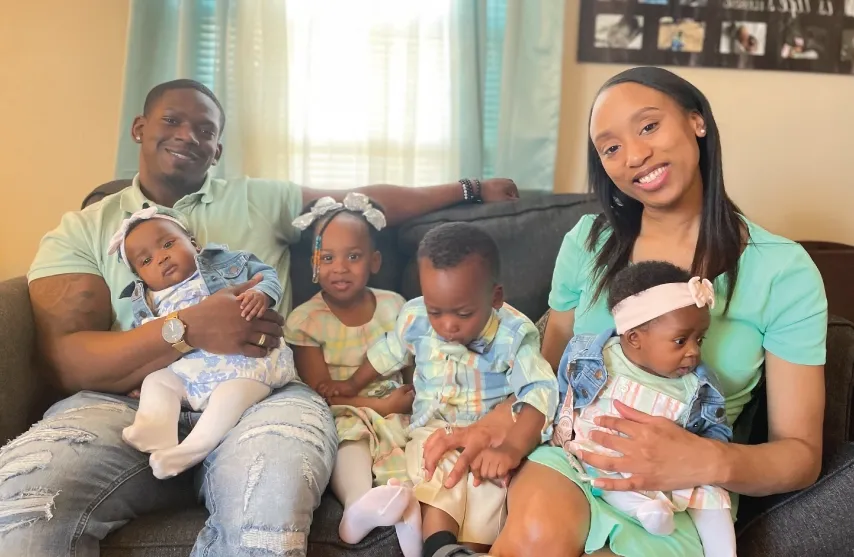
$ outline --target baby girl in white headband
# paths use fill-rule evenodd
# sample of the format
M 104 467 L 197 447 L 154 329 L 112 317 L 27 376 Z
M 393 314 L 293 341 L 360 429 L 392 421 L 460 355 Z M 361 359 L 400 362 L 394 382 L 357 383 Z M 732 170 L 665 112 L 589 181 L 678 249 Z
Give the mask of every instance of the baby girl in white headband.
M 701 363 L 700 348 L 710 322 L 710 310 L 716 303 L 711 281 L 689 275 L 681 269 L 665 262 L 646 262 L 628 267 L 615 276 L 607 301 L 617 327 L 596 335 L 576 335 L 567 346 L 558 369 L 561 402 L 556 417 L 553 444 L 564 448 L 581 481 L 590 481 L 600 476 L 629 477 L 623 474 L 596 469 L 576 458 L 579 450 L 610 456 L 621 455 L 591 440 L 591 432 L 597 429 L 615 433 L 595 425 L 594 418 L 605 415 L 620 417 L 613 403 L 617 401 L 644 413 L 669 419 L 698 435 L 726 442 L 732 439 L 732 431 L 726 420 L 725 400 L 720 386 L 712 371 Z M 714 486 L 700 486 L 670 492 L 650 491 L 638 492 L 593 490 L 609 504 L 637 519 L 649 533 L 668 536 L 674 529 L 674 512 L 686 511 L 695 523 L 706 556 L 734 556 L 736 549 L 730 499 L 727 490 Z
M 124 440 L 139 451 L 152 453 L 149 461 L 155 476 L 162 479 L 176 475 L 201 461 L 215 448 L 248 408 L 296 377 L 292 351 L 285 345 L 268 350 L 266 357 L 257 358 L 240 355 L 219 355 L 192 348 L 185 340 L 186 327 L 181 319 L 181 311 L 200 302 L 220 289 L 250 282 L 255 284 L 240 295 L 243 316 L 248 320 L 259 317 L 267 308 L 276 306 L 282 297 L 282 288 L 274 269 L 250 253 L 229 250 L 224 246 L 210 245 L 202 249 L 183 223 L 180 215 L 154 206 L 136 212 L 124 221 L 112 239 L 108 254 L 117 254 L 138 278 L 122 292 L 121 298 L 131 298 L 135 327 L 157 318 L 162 321 L 162 337 L 183 355 L 167 367 L 149 374 L 142 383 L 139 407 L 133 424 L 123 431 Z M 182 403 L 203 414 L 186 439 L 178 445 L 177 428 Z M 270 348 L 267 340 L 262 334 L 256 343 L 263 348 Z

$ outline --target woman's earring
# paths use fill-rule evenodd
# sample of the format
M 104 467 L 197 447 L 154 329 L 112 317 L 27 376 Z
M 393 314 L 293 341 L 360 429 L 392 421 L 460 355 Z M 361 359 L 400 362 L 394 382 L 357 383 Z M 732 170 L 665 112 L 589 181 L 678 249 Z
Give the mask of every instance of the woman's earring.
M 701 128 L 699 131 L 699 136 L 703 137 L 704 136 L 706 135 L 706 130 L 705 128 Z
M 135 137 L 136 142 L 141 142 L 141 136 L 138 135 L 136 136 Z

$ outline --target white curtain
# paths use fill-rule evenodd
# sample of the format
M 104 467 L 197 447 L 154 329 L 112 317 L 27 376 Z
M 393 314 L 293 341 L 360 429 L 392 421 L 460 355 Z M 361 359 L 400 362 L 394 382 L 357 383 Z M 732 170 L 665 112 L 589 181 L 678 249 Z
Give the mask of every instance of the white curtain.
M 181 77 L 197 79 L 215 91 L 226 110 L 223 160 L 211 171 L 222 177 L 252 176 L 281 179 L 316 188 L 342 188 L 381 183 L 418 186 L 449 182 L 464 176 L 489 177 L 498 173 L 515 179 L 521 188 L 552 190 L 559 102 L 563 0 L 132 0 L 122 122 L 126 127 L 141 110 L 146 93 L 158 83 Z M 117 160 L 117 177 L 132 177 L 138 167 L 138 146 L 123 132 Z
M 127 75 L 126 120 L 138 111 L 147 90 L 159 81 L 187 75 L 213 86 L 227 112 L 223 159 L 215 172 L 224 177 L 247 175 L 282 179 L 317 188 L 350 188 L 356 185 L 381 183 L 424 185 L 448 182 L 458 178 L 457 133 L 451 105 L 452 78 L 450 44 L 451 0 L 410 1 L 404 0 L 373 0 L 369 2 L 346 0 L 230 1 L 181 1 L 176 13 L 178 20 L 163 25 L 162 5 L 155 15 L 156 3 L 145 0 L 134 5 L 134 24 L 146 28 L 137 34 L 173 44 L 175 67 Z M 130 175 L 136 167 L 135 154 L 131 151 L 120 154 L 119 174 Z M 150 39 L 137 47 L 149 48 Z M 170 68 L 175 75 L 163 78 Z

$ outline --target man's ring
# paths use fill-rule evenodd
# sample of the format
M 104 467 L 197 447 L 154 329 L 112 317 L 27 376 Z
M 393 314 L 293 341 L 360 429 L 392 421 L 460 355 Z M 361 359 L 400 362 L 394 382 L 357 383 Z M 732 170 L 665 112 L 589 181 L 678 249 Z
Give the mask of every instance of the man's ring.
M 266 339 L 266 334 L 264 334 L 262 333 L 258 343 L 258 347 L 259 346 L 263 347 Z

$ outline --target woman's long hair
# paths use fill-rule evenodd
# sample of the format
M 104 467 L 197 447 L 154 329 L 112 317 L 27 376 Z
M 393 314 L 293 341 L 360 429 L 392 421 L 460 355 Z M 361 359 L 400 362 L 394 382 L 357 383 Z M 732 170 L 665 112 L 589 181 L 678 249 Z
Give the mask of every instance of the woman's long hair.
M 726 302 L 724 312 L 728 310 L 735 289 L 738 273 L 738 264 L 743 242 L 743 227 L 740 210 L 725 193 L 722 164 L 722 153 L 719 132 L 708 100 L 694 85 L 669 71 L 655 67 L 636 67 L 617 74 L 604 84 L 599 93 L 621 83 L 636 83 L 659 91 L 670 97 L 689 113 L 697 113 L 703 118 L 706 130 L 705 137 L 698 138 L 700 172 L 703 185 L 703 202 L 699 235 L 690 272 L 711 279 L 726 273 Z M 594 298 L 598 298 L 612 283 L 615 275 L 629 264 L 635 242 L 640 233 L 643 205 L 619 190 L 605 171 L 593 141 L 588 139 L 588 178 L 589 186 L 604 210 L 595 220 L 587 240 L 587 248 L 594 253 L 604 232 L 611 231 L 595 259 L 594 275 L 597 281 Z

